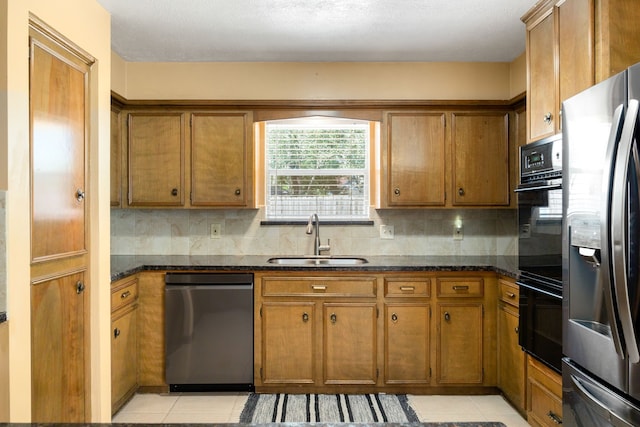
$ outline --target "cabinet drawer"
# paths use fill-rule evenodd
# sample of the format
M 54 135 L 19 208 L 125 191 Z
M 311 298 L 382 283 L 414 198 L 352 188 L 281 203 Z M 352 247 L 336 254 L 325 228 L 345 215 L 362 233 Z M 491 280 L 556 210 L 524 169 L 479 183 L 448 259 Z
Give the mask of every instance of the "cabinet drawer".
M 339 296 L 362 297 L 376 297 L 376 283 L 375 278 L 369 277 L 321 277 L 295 278 L 278 277 L 276 278 L 264 278 L 262 292 L 264 296 Z
M 458 278 L 452 277 L 450 278 L 437 278 L 437 295 L 440 297 L 482 297 L 484 290 L 484 280 L 480 277 Z
M 499 298 L 506 303 L 517 307 L 519 303 L 519 288 L 518 286 L 504 280 L 499 280 L 499 289 L 500 293 Z
M 133 279 L 120 284 L 116 285 L 112 288 L 111 295 L 111 310 L 112 312 L 122 307 L 132 303 L 137 300 L 138 294 L 138 283 L 137 279 Z
M 385 278 L 385 296 L 390 297 L 430 297 L 430 288 L 431 280 L 428 278 Z
M 560 375 L 550 369 L 529 355 L 528 360 L 528 392 L 529 396 L 528 401 L 528 420 L 532 425 L 553 426 L 557 426 L 562 417 L 562 388 Z

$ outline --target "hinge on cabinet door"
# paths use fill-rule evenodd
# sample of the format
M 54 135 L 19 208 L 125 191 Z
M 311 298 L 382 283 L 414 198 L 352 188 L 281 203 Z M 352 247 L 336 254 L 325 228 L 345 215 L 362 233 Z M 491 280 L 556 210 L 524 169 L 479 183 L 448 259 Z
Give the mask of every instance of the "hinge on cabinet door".
M 263 373 L 263 369 L 261 366 L 260 371 L 260 376 L 261 380 L 264 380 Z
M 376 380 L 379 379 L 379 368 L 377 368 L 376 371 Z
M 260 317 L 262 317 L 262 306 L 260 306 L 259 313 Z
M 376 309 L 376 318 L 379 318 L 379 310 L 377 306 Z
M 429 368 L 429 378 L 433 377 L 432 376 L 432 370 L 430 366 Z

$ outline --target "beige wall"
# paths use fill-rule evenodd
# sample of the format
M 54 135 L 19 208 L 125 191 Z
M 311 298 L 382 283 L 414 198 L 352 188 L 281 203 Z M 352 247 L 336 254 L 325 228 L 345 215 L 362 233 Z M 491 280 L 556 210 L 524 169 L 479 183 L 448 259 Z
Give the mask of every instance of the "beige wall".
M 512 71 L 511 63 L 481 63 L 389 62 L 353 63 L 309 62 L 300 63 L 288 62 L 253 62 L 231 63 L 219 62 L 197 63 L 168 63 L 124 62 L 114 54 L 112 78 L 112 89 L 127 99 L 166 99 L 257 100 L 278 99 L 303 100 L 350 99 L 385 99 L 400 100 L 411 99 L 456 100 L 463 99 L 506 100 L 524 91 L 524 76 L 513 75 L 525 71 L 518 66 Z
M 30 334 L 29 189 L 29 132 L 28 29 L 30 12 L 97 59 L 92 75 L 91 90 L 94 96 L 91 101 L 90 156 L 89 163 L 90 225 L 93 238 L 89 243 L 91 255 L 89 284 L 92 288 L 90 304 L 91 314 L 91 377 L 92 421 L 97 422 L 110 422 L 110 358 L 109 267 L 109 154 L 110 92 L 111 58 L 110 45 L 110 16 L 95 0 L 3 0 L 0 7 L 1 32 L 6 33 L 6 51 L 0 48 L 0 164 L 6 163 L 7 168 L 1 167 L 0 187 L 7 187 L 7 227 L 8 339 L 9 397 L 12 422 L 29 422 L 31 417 Z M 7 366 L 7 357 L 0 353 L 0 371 Z M 6 345 L 0 335 L 0 347 Z
M 8 363 L 9 355 L 8 343 L 9 339 L 8 335 L 9 327 L 7 322 L 0 324 L 0 423 L 4 423 L 9 422 L 9 367 Z
M 526 92 L 526 56 L 524 52 L 520 56 L 510 63 L 510 98 L 513 98 L 521 94 Z

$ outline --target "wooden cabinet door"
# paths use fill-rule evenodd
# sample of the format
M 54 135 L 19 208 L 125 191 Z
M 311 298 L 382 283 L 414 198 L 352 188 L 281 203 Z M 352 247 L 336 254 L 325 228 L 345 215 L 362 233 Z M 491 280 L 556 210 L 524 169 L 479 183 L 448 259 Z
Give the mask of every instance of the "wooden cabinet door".
M 452 119 L 453 179 L 454 185 L 453 205 L 508 205 L 510 201 L 509 166 L 508 113 L 453 113 Z
M 38 40 L 36 33 L 32 33 L 30 81 L 31 155 L 31 252 L 32 262 L 86 253 L 85 231 L 86 207 L 85 199 L 86 183 L 85 174 L 88 142 L 87 117 L 86 103 L 88 99 L 88 66 L 57 51 L 55 44 L 43 39 Z
M 184 206 L 184 118 L 182 113 L 169 113 L 130 113 L 128 117 L 128 205 L 133 206 Z
M 519 317 L 517 308 L 501 302 L 498 311 L 498 386 L 509 400 L 519 409 L 523 412 L 526 408 L 525 393 L 526 380 L 525 375 L 526 358 L 524 353 L 518 343 L 518 333 Z
M 558 23 L 558 67 L 559 95 L 557 111 L 561 111 L 561 103 L 568 98 L 588 88 L 594 84 L 594 9 L 593 0 L 565 0 L 558 3 L 555 10 Z M 561 121 L 556 125 L 561 128 Z
M 303 384 L 315 384 L 315 358 L 317 347 L 316 338 L 316 304 L 311 302 L 265 302 L 262 306 L 261 314 L 262 336 L 262 384 L 294 383 Z
M 388 167 L 387 202 L 389 206 L 442 206 L 445 202 L 445 115 L 441 113 L 388 113 L 387 118 L 387 163 Z
M 123 403 L 135 390 L 137 385 L 137 305 L 131 305 L 116 312 L 112 317 L 111 344 L 111 363 L 112 411 L 114 412 L 121 407 Z
M 441 384 L 467 384 L 482 383 L 483 379 L 483 303 L 438 303 L 437 308 L 438 317 L 437 322 L 438 337 L 437 342 L 436 381 Z
M 384 346 L 385 384 L 428 384 L 430 380 L 430 303 L 394 303 L 385 305 L 385 341 Z
M 375 384 L 377 380 L 377 362 L 376 353 L 377 349 L 376 338 L 376 303 L 323 303 L 323 326 L 324 384 Z
M 122 186 L 121 173 L 122 169 L 121 166 L 123 160 L 121 156 L 122 151 L 121 144 L 120 111 L 116 109 L 112 108 L 111 113 L 110 132 L 111 130 L 110 159 L 110 203 L 112 207 L 117 207 L 121 206 L 121 196 Z
M 87 293 L 78 287 L 84 283 L 84 271 L 31 284 L 31 351 L 33 356 L 31 361 L 32 381 L 32 422 L 86 422 L 89 416 L 86 412 L 85 375 L 88 361 L 87 334 L 88 317 L 85 317 L 85 308 L 88 304 Z
M 527 110 L 529 130 L 527 139 L 531 142 L 554 134 L 559 127 L 557 114 L 555 60 L 555 52 L 556 36 L 553 9 L 551 9 L 539 19 L 528 24 L 526 32 L 528 76 L 527 89 Z
M 243 207 L 247 206 L 251 195 L 252 157 L 252 121 L 249 113 L 204 113 L 192 114 L 191 119 L 192 132 L 191 151 L 191 204 L 195 206 L 230 206 Z

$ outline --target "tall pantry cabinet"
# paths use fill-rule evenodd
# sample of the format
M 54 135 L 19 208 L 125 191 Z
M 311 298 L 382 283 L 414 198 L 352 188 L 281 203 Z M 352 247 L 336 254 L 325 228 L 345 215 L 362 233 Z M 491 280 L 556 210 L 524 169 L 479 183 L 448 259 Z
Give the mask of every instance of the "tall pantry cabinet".
M 31 322 L 32 422 L 88 422 L 90 418 L 89 374 L 90 370 L 88 338 L 89 334 L 88 263 L 88 226 L 87 206 L 91 199 L 86 177 L 89 142 L 89 80 L 94 59 L 41 22 L 32 17 L 29 30 L 30 91 L 31 265 Z

